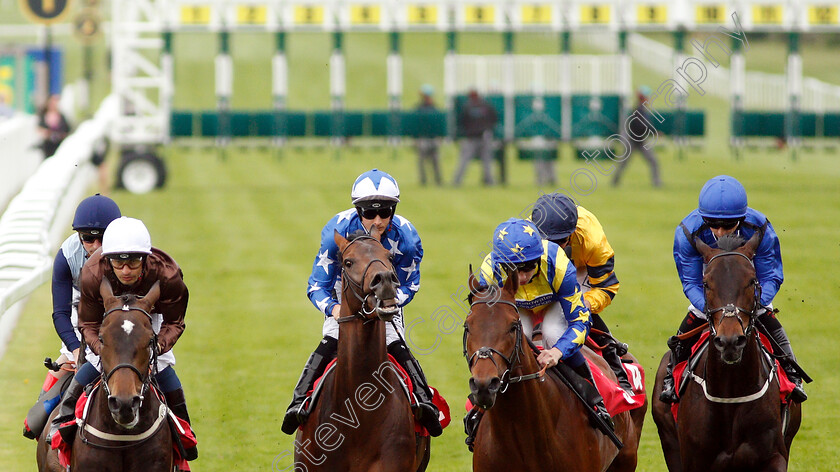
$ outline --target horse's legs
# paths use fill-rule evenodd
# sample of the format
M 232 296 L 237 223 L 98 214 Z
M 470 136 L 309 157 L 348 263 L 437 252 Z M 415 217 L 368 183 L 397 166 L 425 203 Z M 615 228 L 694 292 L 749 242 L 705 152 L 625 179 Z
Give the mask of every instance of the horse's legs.
M 681 472 L 680 450 L 677 433 L 676 423 L 671 412 L 671 405 L 660 400 L 659 395 L 663 387 L 663 380 L 670 355 L 670 350 L 663 357 L 657 370 L 654 387 L 650 397 L 652 405 L 652 415 L 657 427 L 665 461 L 668 468 L 669 472 Z

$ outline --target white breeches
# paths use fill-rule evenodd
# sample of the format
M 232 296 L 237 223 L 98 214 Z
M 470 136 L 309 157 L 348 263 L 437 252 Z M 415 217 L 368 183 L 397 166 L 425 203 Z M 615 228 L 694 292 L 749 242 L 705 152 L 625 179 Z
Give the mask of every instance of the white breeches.
M 397 340 L 405 338 L 403 315 L 403 309 L 400 309 L 400 312 L 394 316 L 393 321 L 386 323 L 386 345 L 389 345 Z M 339 339 L 339 326 L 335 318 L 329 316 L 326 317 L 323 325 L 322 334 L 324 336 L 329 336 L 335 339 Z
M 568 326 L 561 304 L 554 301 L 543 312 L 544 317 L 541 325 L 542 337 L 541 345 L 546 349 L 550 349 L 560 338 L 565 332 Z M 520 309 L 520 317 L 525 335 L 532 340 L 533 328 L 533 314 L 531 310 L 524 309 Z M 540 345 L 540 341 L 535 344 Z

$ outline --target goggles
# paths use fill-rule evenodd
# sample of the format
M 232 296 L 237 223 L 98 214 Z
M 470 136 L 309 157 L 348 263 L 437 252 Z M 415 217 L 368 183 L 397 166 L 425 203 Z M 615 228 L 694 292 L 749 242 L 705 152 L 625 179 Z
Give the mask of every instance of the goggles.
M 392 206 L 387 207 L 373 208 L 358 208 L 360 214 L 364 219 L 371 220 L 375 219 L 377 215 L 384 220 L 393 216 L 395 208 Z
M 709 228 L 716 229 L 730 230 L 735 228 L 739 224 L 741 220 L 739 219 L 705 219 L 704 217 L 704 222 Z
M 84 243 L 93 243 L 96 241 L 102 241 L 103 236 L 102 233 L 93 233 L 79 232 L 80 240 Z
M 128 255 L 122 254 L 115 257 L 109 257 L 110 263 L 113 269 L 120 270 L 127 266 L 133 270 L 139 269 L 143 263 L 143 256 L 137 255 Z M 129 257 L 122 257 L 127 256 Z

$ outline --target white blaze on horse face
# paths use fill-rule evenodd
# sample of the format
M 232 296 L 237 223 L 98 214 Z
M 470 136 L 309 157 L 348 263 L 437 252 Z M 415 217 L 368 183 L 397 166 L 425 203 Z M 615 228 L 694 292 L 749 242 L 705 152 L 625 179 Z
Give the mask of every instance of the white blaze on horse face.
M 131 321 L 125 319 L 121 327 L 125 331 L 127 335 L 130 335 L 133 329 L 134 325 Z

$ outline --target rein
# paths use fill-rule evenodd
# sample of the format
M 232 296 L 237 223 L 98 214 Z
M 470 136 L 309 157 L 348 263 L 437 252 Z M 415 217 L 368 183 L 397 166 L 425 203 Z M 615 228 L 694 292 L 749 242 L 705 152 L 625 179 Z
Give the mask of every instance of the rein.
M 358 319 L 366 323 L 376 319 L 370 317 L 381 304 L 381 300 L 379 300 L 373 292 L 366 294 L 363 285 L 368 271 L 373 264 L 377 262 L 381 264 L 387 269 L 389 265 L 377 258 L 369 261 L 362 274 L 361 282 L 354 281 L 348 274 L 342 263 L 341 274 L 342 281 L 347 280 L 345 287 L 349 289 L 356 299 L 362 303 L 361 309 L 353 313 L 352 317 L 341 317 L 336 319 L 337 323 L 342 323 L 351 321 Z M 346 251 L 356 242 L 362 240 L 370 240 L 378 242 L 375 238 L 367 235 L 363 235 L 355 238 L 348 244 L 340 254 L 342 260 Z M 370 297 L 373 297 L 376 303 L 369 311 L 366 308 L 367 302 Z M 391 266 L 391 272 L 393 272 L 393 266 Z
M 122 449 L 139 445 L 151 438 L 160 428 L 169 410 L 164 401 L 161 401 L 157 417 L 152 425 L 144 432 L 136 434 L 114 434 L 101 431 L 87 423 L 87 416 L 92 400 L 93 395 L 92 391 L 84 410 L 78 435 L 85 444 L 96 448 L 107 449 Z M 110 397 L 111 393 L 108 383 L 110 379 L 117 370 L 125 368 L 129 369 L 137 375 L 142 384 L 139 396 L 140 402 L 138 409 L 142 407 L 146 392 L 150 389 L 152 378 L 151 374 L 152 366 L 156 369 L 157 361 L 157 335 L 153 334 L 149 344 L 152 354 L 148 371 L 145 375 L 135 366 L 129 363 L 120 363 L 107 372 L 102 372 L 100 383 L 105 393 Z M 152 315 L 142 308 L 125 304 L 106 311 L 103 318 L 116 311 L 137 311 L 143 313 L 152 323 Z M 109 441 L 131 443 L 119 445 L 108 445 L 93 443 L 85 435 L 85 431 L 95 437 Z
M 490 359 L 498 371 L 498 365 L 492 355 L 495 354 L 502 358 L 506 363 L 507 367 L 501 377 L 501 386 L 499 392 L 504 393 L 511 383 L 512 384 L 534 379 L 542 379 L 546 369 L 544 368 L 535 373 L 512 377 L 511 378 L 510 373 L 519 362 L 519 357 L 522 352 L 522 327 L 521 320 L 518 319 L 514 327 L 515 343 L 512 353 L 507 356 L 494 348 L 487 346 L 483 346 L 469 356 L 467 353 L 467 338 L 469 331 L 467 323 L 464 323 L 464 334 L 462 344 L 463 354 L 468 364 L 468 368 L 471 370 L 475 362 L 482 359 Z M 505 304 L 511 306 L 519 313 L 518 308 L 513 302 L 502 300 L 497 300 L 493 301 L 475 301 L 471 303 L 471 308 L 478 304 L 483 304 L 492 305 L 498 303 Z

